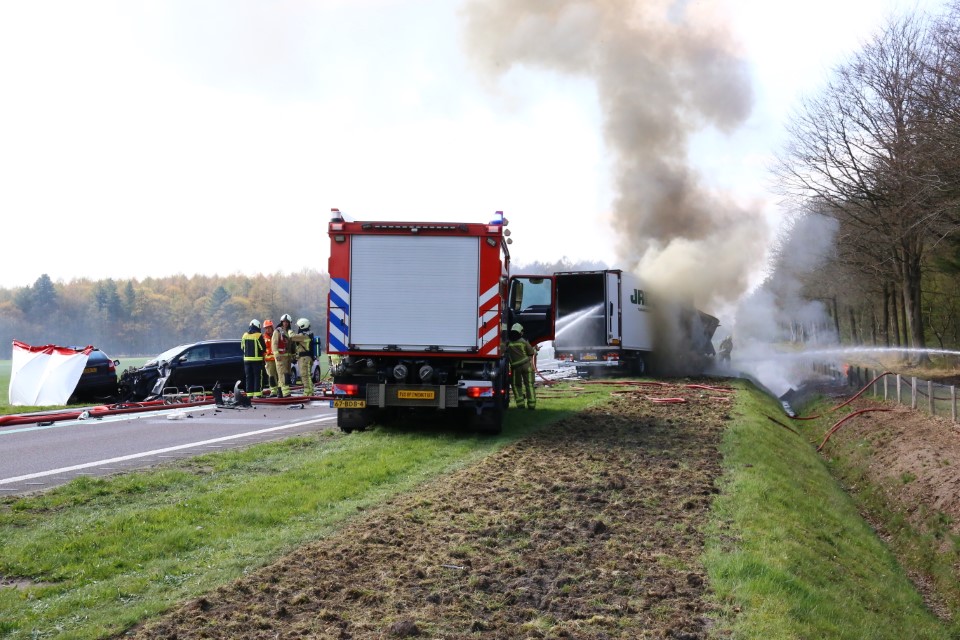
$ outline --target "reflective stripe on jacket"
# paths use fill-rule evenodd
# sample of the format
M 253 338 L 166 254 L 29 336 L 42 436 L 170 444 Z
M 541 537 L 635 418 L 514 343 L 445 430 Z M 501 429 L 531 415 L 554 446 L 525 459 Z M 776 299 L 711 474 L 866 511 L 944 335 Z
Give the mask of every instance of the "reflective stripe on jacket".
M 530 343 L 524 339 L 509 342 L 507 346 L 507 353 L 511 368 L 522 368 L 530 363 L 536 352 Z
M 251 333 L 246 331 L 241 338 L 241 346 L 244 357 L 244 361 L 263 361 L 264 342 L 260 332 Z

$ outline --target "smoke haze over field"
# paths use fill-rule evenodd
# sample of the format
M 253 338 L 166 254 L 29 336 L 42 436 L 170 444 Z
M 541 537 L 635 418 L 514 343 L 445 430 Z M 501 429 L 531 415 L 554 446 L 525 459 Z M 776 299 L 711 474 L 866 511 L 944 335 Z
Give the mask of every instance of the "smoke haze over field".
M 823 216 L 808 214 L 795 219 L 789 229 L 783 231 L 770 276 L 758 289 L 741 300 L 736 311 L 735 330 L 736 351 L 734 361 L 739 370 L 748 372 L 778 396 L 799 385 L 809 374 L 811 361 L 800 351 L 780 354 L 774 345 L 791 344 L 804 345 L 829 345 L 837 342 L 837 337 L 823 302 L 809 300 L 803 295 L 804 278 L 830 258 L 837 229 L 837 221 Z M 820 362 L 828 359 L 819 355 Z
M 825 262 L 832 251 L 837 228 L 836 220 L 813 214 L 809 214 L 798 218 L 783 232 L 770 275 L 760 288 L 739 303 L 736 318 L 737 331 L 747 338 L 768 343 L 789 342 L 797 339 L 797 333 L 803 333 L 807 340 L 831 343 L 838 339 L 830 327 L 828 314 L 822 302 L 808 300 L 803 293 L 803 278 Z
M 613 224 L 619 237 L 618 256 L 621 268 L 633 269 L 645 279 L 673 293 L 691 297 L 699 304 L 732 302 L 747 290 L 750 275 L 763 260 L 769 231 L 759 207 L 752 211 L 704 184 L 688 157 L 691 136 L 708 126 L 727 133 L 742 124 L 751 112 L 752 92 L 745 62 L 739 57 L 721 15 L 709 13 L 709 3 L 681 3 L 665 0 L 639 2 L 628 0 L 538 2 L 514 0 L 488 0 L 466 4 L 468 47 L 483 70 L 495 77 L 520 64 L 591 79 L 595 84 L 603 118 L 604 136 L 612 157 L 616 194 L 613 205 Z

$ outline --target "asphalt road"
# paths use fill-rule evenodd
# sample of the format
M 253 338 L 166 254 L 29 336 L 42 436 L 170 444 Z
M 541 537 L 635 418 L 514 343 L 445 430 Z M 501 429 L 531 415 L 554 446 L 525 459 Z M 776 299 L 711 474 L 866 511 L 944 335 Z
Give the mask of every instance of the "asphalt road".
M 64 483 L 78 476 L 102 476 L 150 466 L 170 460 L 285 438 L 304 432 L 336 428 L 336 412 L 323 400 L 304 405 L 255 406 L 245 409 L 219 408 L 213 405 L 84 420 L 66 420 L 47 425 L 8 426 L 0 428 L 0 495 L 15 495 L 44 489 Z

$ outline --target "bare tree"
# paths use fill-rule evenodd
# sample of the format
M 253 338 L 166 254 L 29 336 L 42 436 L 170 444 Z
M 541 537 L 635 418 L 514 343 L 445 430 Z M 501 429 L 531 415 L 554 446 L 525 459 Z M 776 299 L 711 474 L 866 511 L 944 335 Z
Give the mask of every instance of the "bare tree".
M 848 264 L 857 266 L 864 275 L 875 279 L 877 296 L 882 296 L 883 283 L 892 280 L 900 291 L 911 346 L 925 349 L 921 285 L 924 254 L 930 246 L 958 228 L 952 199 L 947 197 L 946 176 L 953 162 L 941 157 L 946 144 L 943 134 L 942 115 L 951 103 L 943 101 L 947 83 L 943 38 L 937 38 L 937 25 L 916 14 L 890 19 L 886 26 L 848 62 L 838 67 L 823 92 L 804 103 L 789 128 L 790 142 L 779 160 L 776 172 L 783 193 L 805 202 L 816 202 L 819 211 L 840 221 L 838 256 Z

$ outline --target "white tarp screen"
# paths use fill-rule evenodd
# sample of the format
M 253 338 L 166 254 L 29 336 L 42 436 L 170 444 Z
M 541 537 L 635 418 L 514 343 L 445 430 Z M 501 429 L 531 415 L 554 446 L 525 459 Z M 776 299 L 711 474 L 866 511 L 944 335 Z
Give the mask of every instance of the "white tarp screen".
M 87 347 L 82 351 L 53 345 L 33 346 L 15 340 L 13 343 L 9 399 L 10 404 L 16 406 L 26 406 L 65 405 L 72 394 L 86 365 L 89 354 L 94 347 Z

